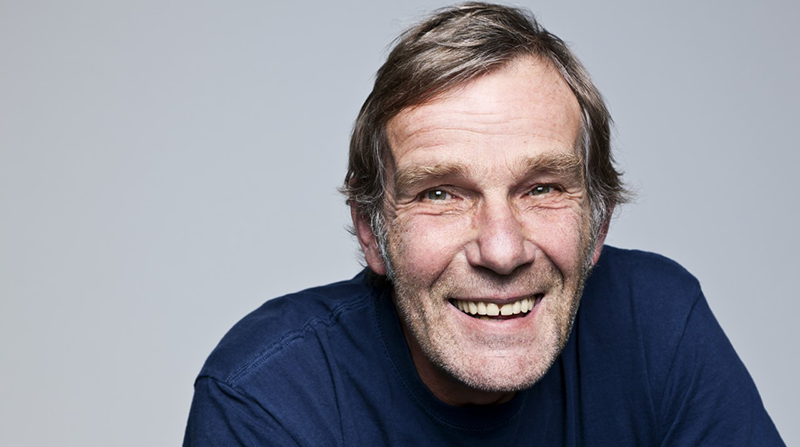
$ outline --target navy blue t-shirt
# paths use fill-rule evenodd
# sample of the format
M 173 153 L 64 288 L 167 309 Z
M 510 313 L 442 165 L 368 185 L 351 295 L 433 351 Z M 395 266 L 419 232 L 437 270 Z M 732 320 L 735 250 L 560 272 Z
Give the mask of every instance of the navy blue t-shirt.
M 415 371 L 389 291 L 378 287 L 362 273 L 354 279 L 271 300 L 236 324 L 211 354 L 197 379 L 184 446 L 558 446 L 779 446 L 783 444 L 760 399 L 756 387 L 711 312 L 696 280 L 676 263 L 655 254 L 606 247 L 587 283 L 570 339 L 551 369 L 537 384 L 502 405 L 455 407 L 439 401 L 425 386 Z

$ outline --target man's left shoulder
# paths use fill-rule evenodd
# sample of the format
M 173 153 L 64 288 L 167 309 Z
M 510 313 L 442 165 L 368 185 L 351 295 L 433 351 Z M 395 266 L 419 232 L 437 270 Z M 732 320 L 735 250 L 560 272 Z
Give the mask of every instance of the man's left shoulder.
M 689 272 L 677 262 L 662 255 L 646 251 L 618 248 L 610 246 L 604 246 L 601 256 L 598 261 L 591 277 L 600 277 L 605 281 L 609 281 L 618 285 L 635 285 L 657 293 L 662 292 L 671 294 L 684 292 L 690 294 L 700 293 L 700 286 L 698 280 Z
M 665 312 L 685 314 L 703 297 L 699 281 L 680 264 L 664 256 L 655 253 L 605 246 L 600 257 L 586 284 L 586 296 L 589 300 L 602 299 L 610 302 L 622 300 L 619 304 L 626 305 L 640 306 L 663 317 Z
M 586 283 L 578 314 L 576 326 L 583 336 L 603 341 L 608 346 L 615 346 L 626 352 L 657 350 L 664 353 L 674 352 L 681 340 L 685 326 L 697 305 L 706 306 L 705 300 L 698 280 L 678 263 L 655 253 L 604 246 L 601 256 Z M 650 357 L 650 361 L 669 361 L 669 355 L 660 359 Z M 659 367 L 668 367 L 666 363 Z

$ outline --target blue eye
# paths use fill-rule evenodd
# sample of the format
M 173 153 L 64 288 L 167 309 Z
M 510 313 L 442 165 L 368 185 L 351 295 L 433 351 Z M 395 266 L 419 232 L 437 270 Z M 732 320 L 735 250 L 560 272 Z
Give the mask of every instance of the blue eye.
M 546 194 L 551 192 L 552 191 L 552 187 L 548 185 L 538 185 L 531 190 L 530 194 L 534 196 L 537 195 Z
M 445 200 L 450 198 L 450 194 L 442 190 L 438 190 L 434 189 L 435 190 L 430 190 L 425 193 L 425 198 L 432 201 L 436 201 Z

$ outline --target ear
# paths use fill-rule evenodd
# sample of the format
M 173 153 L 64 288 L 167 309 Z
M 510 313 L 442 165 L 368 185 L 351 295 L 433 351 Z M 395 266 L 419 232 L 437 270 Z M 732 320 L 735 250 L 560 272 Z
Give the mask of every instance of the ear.
M 611 217 L 613 214 L 614 209 L 612 206 L 609 211 L 608 216 L 602 226 L 598 235 L 595 245 L 592 257 L 592 264 L 593 266 L 598 262 L 602 249 L 605 239 L 607 235 L 610 223 Z
M 386 268 L 378 248 L 377 239 L 373 232 L 366 215 L 359 210 L 355 205 L 351 204 L 350 207 L 353 224 L 354 229 L 368 266 L 375 273 L 379 275 L 386 275 Z

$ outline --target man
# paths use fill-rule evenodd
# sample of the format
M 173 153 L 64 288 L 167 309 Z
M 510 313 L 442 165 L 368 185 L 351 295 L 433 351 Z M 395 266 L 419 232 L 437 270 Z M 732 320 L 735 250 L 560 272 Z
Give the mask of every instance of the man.
M 602 247 L 613 208 L 627 197 L 609 151 L 609 117 L 601 97 L 581 65 L 561 41 L 520 10 L 474 2 L 441 11 L 404 33 L 378 73 L 374 88 L 359 114 L 351 142 L 349 167 L 344 186 L 368 269 L 353 279 L 270 301 L 238 323 L 211 354 L 198 379 L 184 445 L 616 445 L 783 445 L 750 378 L 710 312 L 696 280 L 676 264 L 657 255 Z

